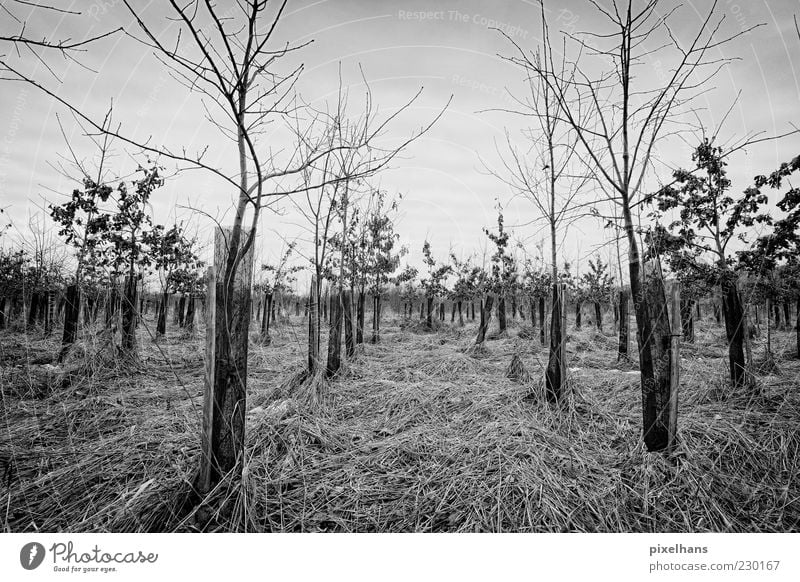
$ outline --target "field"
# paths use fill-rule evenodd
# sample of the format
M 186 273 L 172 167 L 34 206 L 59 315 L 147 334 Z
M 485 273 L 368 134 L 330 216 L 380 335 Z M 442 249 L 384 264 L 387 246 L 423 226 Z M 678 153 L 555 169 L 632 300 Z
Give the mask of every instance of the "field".
M 800 390 L 800 363 L 793 355 L 794 330 L 773 334 L 776 367 L 758 376 L 755 390 L 733 391 L 729 386 L 724 329 L 709 317 L 697 323 L 696 344 L 682 344 L 678 448 L 673 455 L 646 452 L 641 442 L 641 396 L 636 366 L 616 363 L 616 336 L 569 323 L 569 396 L 560 407 L 549 405 L 542 396 L 542 369 L 548 353 L 537 338 L 527 340 L 525 322 L 513 321 L 508 337 L 487 341 L 483 350 L 471 351 L 476 326 L 472 321 L 462 328 L 447 322 L 427 334 L 413 321 L 388 314 L 379 345 L 365 344 L 334 380 L 295 381 L 306 356 L 306 319 L 294 316 L 276 326 L 269 346 L 252 337 L 249 362 L 246 460 L 242 480 L 224 480 L 199 507 L 187 509 L 182 502 L 199 460 L 203 378 L 203 331 L 189 337 L 173 329 L 156 344 L 147 335 L 155 324 L 148 318 L 139 329 L 140 361 L 136 364 L 115 361 L 101 335 L 82 345 L 64 365 L 53 365 L 59 338 L 13 328 L 0 332 L 0 375 L 4 480 L 0 491 L 2 528 L 8 532 L 276 531 L 295 532 L 767 532 L 800 530 Z M 519 354 L 530 378 L 512 382 L 506 373 L 513 354 Z M 754 342 L 754 360 L 763 358 L 763 334 Z

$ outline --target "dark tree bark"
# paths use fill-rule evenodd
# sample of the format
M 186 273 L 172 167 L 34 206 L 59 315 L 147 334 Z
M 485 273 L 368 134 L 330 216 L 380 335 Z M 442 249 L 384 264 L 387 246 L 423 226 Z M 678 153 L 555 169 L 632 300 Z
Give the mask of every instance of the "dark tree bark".
M 545 375 L 546 397 L 549 402 L 555 403 L 561 399 L 563 388 L 563 364 L 564 350 L 563 337 L 565 330 L 562 329 L 563 287 L 557 283 L 552 287 L 553 292 L 550 334 L 550 346 L 547 369 Z
M 512 293 L 511 298 L 511 317 L 513 321 L 516 317 L 517 311 L 517 306 L 516 295 Z
M 454 323 L 457 306 L 456 302 L 454 300 L 451 305 L 451 320 L 450 318 L 451 323 Z
M 356 344 L 363 344 L 364 342 L 365 309 L 366 296 L 363 290 L 359 292 L 357 306 L 357 314 L 356 337 Z
M 580 329 L 582 325 L 582 301 L 576 301 L 575 310 L 575 328 Z
M 0 297 L 0 329 L 5 329 L 6 325 L 6 309 L 7 301 L 6 297 Z
M 629 301 L 629 295 L 628 290 L 624 289 L 619 292 L 619 323 L 618 327 L 619 331 L 618 356 L 618 360 L 628 360 L 629 333 L 629 311 L 628 307 Z
M 165 335 L 166 331 L 166 324 L 168 307 L 169 295 L 168 291 L 164 291 L 161 298 L 158 309 L 158 314 L 156 332 L 156 337 Z
M 603 331 L 602 326 L 602 315 L 601 306 L 599 302 L 594 302 L 595 320 L 596 325 L 597 329 L 601 332 Z
M 539 301 L 539 314 L 540 336 L 540 341 L 543 346 L 546 344 L 546 326 L 545 313 L 546 311 L 545 298 L 540 296 Z
M 131 358 L 136 356 L 136 322 L 138 318 L 137 307 L 138 303 L 137 298 L 137 277 L 131 272 L 126 278 L 124 291 L 121 303 L 122 327 L 122 340 L 121 344 L 123 353 L 126 357 Z
M 498 316 L 499 331 L 501 334 L 505 332 L 507 328 L 506 306 L 506 302 L 504 294 L 500 294 L 498 300 L 497 308 Z
M 491 318 L 493 301 L 494 301 L 494 295 L 489 294 L 482 303 L 480 313 L 480 322 L 476 339 L 475 344 L 479 345 L 484 342 Z
M 177 318 L 179 327 L 183 328 L 185 324 L 184 322 L 185 318 L 186 298 L 185 294 L 181 294 L 181 296 L 178 302 L 177 309 Z
M 380 328 L 381 306 L 381 296 L 379 294 L 373 296 L 373 319 L 371 343 L 375 344 L 380 342 Z
M 666 296 L 660 265 L 655 259 L 646 265 L 646 275 L 643 281 L 639 278 L 638 263 L 636 270 L 631 269 L 632 294 L 635 298 L 634 307 L 637 312 L 637 343 L 639 347 L 642 384 L 643 414 L 643 432 L 645 444 L 648 452 L 664 450 L 669 443 L 670 393 L 670 366 L 671 330 L 667 307 Z M 632 289 L 637 282 L 643 283 L 638 294 Z
M 80 294 L 77 284 L 72 284 L 67 287 L 65 299 L 64 320 L 64 325 L 62 337 L 62 346 L 57 361 L 62 362 L 69 349 L 76 340 L 78 326 L 80 306 Z
M 274 297 L 272 292 L 267 292 L 264 294 L 260 336 L 261 334 L 261 339 L 265 341 L 269 339 L 270 335 L 270 330 L 272 318 Z
M 338 290 L 331 290 L 330 297 L 331 302 L 330 307 L 331 320 L 328 348 L 328 354 L 326 368 L 326 377 L 331 378 L 337 374 L 341 368 L 342 323 L 342 306 L 341 295 Z
M 317 372 L 319 361 L 319 301 L 317 291 L 317 282 L 316 275 L 312 275 L 308 303 L 308 373 L 312 376 Z
M 35 324 L 38 312 L 39 304 L 39 292 L 33 292 L 30 299 L 29 304 L 28 315 L 26 324 L 28 328 L 32 328 Z
M 476 318 L 475 311 L 475 304 L 473 300 L 471 303 L 470 301 L 471 319 L 474 322 Z
M 445 307 L 444 302 L 443 302 L 439 304 L 439 320 L 443 322 L 445 321 Z
M 462 302 L 460 299 L 457 303 L 457 308 L 459 320 L 459 326 L 463 327 L 464 325 L 464 320 L 462 310 Z
M 249 330 L 252 317 L 251 290 L 253 263 L 253 244 L 243 253 L 245 240 L 235 236 L 235 229 L 218 229 L 215 234 L 214 270 L 219 274 L 209 279 L 214 288 L 209 290 L 209 299 L 206 335 L 206 380 L 203 411 L 203 459 L 196 489 L 204 495 L 229 472 L 240 476 L 244 455 Z
M 355 353 L 355 341 L 353 325 L 352 300 L 352 294 L 345 290 L 343 294 L 344 320 L 345 344 L 347 357 L 352 358 Z M 299 303 L 298 305 L 298 313 L 299 311 Z
M 735 280 L 729 280 L 724 282 L 723 293 L 723 315 L 725 320 L 726 334 L 729 346 L 729 362 L 731 379 L 733 387 L 741 387 L 745 385 L 747 380 L 744 347 L 745 336 L 744 323 L 744 314 Z M 734 276 L 729 273 L 729 277 Z
M 187 303 L 185 318 L 184 323 L 185 328 L 190 331 L 190 332 L 194 330 L 195 322 L 195 316 L 196 300 L 194 294 L 190 294 Z
M 426 307 L 427 311 L 426 316 L 426 326 L 429 330 L 433 328 L 433 308 L 434 298 L 431 296 L 426 296 Z

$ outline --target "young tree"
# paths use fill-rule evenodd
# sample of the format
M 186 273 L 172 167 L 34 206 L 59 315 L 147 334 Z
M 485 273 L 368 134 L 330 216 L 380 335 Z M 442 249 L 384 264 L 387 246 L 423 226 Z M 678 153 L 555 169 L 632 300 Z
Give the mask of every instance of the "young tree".
M 161 297 L 158 304 L 156 330 L 156 337 L 164 336 L 166 332 L 166 324 L 170 295 L 180 291 L 182 286 L 187 284 L 191 287 L 194 274 L 202 266 L 194 250 L 196 241 L 185 236 L 183 225 L 176 224 L 168 229 L 158 225 L 145 235 L 145 240 L 148 244 L 153 258 L 153 265 L 157 273 L 161 286 Z
M 485 234 L 495 246 L 495 251 L 491 257 L 491 272 L 489 280 L 490 292 L 498 297 L 498 316 L 499 334 L 507 334 L 506 307 L 506 296 L 513 291 L 516 285 L 518 275 L 514 259 L 508 252 L 509 234 L 504 227 L 504 219 L 501 207 L 498 206 L 497 233 L 492 232 L 485 228 L 483 230 Z
M 367 246 L 368 250 L 367 269 L 373 301 L 373 323 L 371 343 L 379 342 L 381 303 L 381 296 L 390 280 L 391 276 L 399 266 L 401 257 L 408 251 L 402 247 L 395 251 L 399 235 L 394 232 L 394 219 L 390 213 L 397 211 L 397 202 L 393 201 L 388 209 L 384 207 L 384 193 L 378 191 L 376 202 L 366 222 L 368 241 Z
M 433 308 L 435 299 L 446 294 L 445 282 L 451 271 L 451 266 L 443 264 L 438 265 L 432 253 L 429 241 L 425 240 L 423 246 L 423 260 L 427 268 L 427 277 L 421 279 L 420 283 L 425 299 L 426 323 L 426 327 L 429 331 L 433 329 Z
M 602 305 L 609 302 L 611 300 L 614 283 L 614 277 L 608 273 L 608 265 L 602 261 L 602 257 L 596 256 L 594 260 L 589 259 L 589 271 L 581 276 L 581 281 L 585 290 L 585 296 L 586 300 L 591 301 L 594 306 L 595 324 L 598 330 L 602 333 Z
M 629 0 L 606 9 L 598 3 L 592 4 L 609 25 L 609 29 L 569 37 L 569 49 L 575 49 L 575 57 L 564 57 L 570 65 L 565 74 L 560 74 L 547 25 L 544 34 L 545 49 L 540 63 L 523 55 L 513 60 L 527 71 L 545 80 L 558 106 L 559 115 L 576 133 L 581 150 L 597 178 L 607 186 L 619 208 L 628 245 L 628 268 L 637 324 L 643 409 L 643 433 L 647 450 L 665 450 L 674 435 L 669 434 L 670 403 L 669 352 L 663 338 L 657 337 L 656 331 L 669 328 L 665 295 L 656 289 L 651 291 L 642 269 L 633 215 L 656 147 L 662 137 L 681 131 L 679 115 L 687 111 L 698 88 L 710 79 L 729 58 L 710 57 L 710 52 L 716 51 L 728 41 L 751 30 L 742 30 L 723 39 L 718 36 L 721 18 L 715 19 L 716 1 L 699 21 L 696 32 L 685 42 L 673 35 L 669 22 L 675 10 L 664 9 L 664 1 L 651 0 L 638 4 Z M 658 57 L 665 75 L 634 75 L 634 69 Z M 607 71 L 596 68 L 597 58 L 608 63 Z M 585 63 L 591 58 L 594 71 Z
M 274 312 L 274 305 L 277 295 L 286 290 L 290 289 L 296 278 L 295 274 L 304 268 L 298 265 L 288 265 L 296 246 L 295 242 L 289 244 L 276 264 L 261 264 L 262 280 L 256 284 L 256 290 L 263 294 L 260 329 L 261 340 L 267 345 L 271 344 L 270 327 Z
M 661 189 L 655 198 L 659 213 L 678 210 L 678 218 L 671 225 L 685 245 L 691 247 L 700 253 L 707 253 L 714 256 L 717 273 L 723 296 L 722 308 L 729 347 L 729 358 L 731 382 L 736 387 L 744 386 L 748 381 L 744 350 L 745 334 L 745 314 L 737 284 L 738 275 L 733 268 L 733 257 L 728 247 L 732 240 L 746 241 L 745 230 L 758 223 L 766 223 L 770 221 L 769 215 L 759 213 L 759 209 L 767 202 L 767 197 L 755 188 L 747 189 L 741 197 L 734 198 L 728 193 L 731 183 L 727 175 L 723 149 L 706 138 L 693 152 L 692 157 L 695 167 L 692 171 L 677 169 L 673 175 L 676 182 Z
M 543 346 L 546 342 L 545 301 L 547 297 L 552 293 L 553 285 L 552 273 L 547 271 L 542 267 L 536 267 L 530 260 L 526 260 L 524 264 L 522 285 L 524 293 L 529 297 L 530 307 L 530 315 L 532 330 L 536 326 L 536 311 L 538 306 L 540 333 L 540 341 Z

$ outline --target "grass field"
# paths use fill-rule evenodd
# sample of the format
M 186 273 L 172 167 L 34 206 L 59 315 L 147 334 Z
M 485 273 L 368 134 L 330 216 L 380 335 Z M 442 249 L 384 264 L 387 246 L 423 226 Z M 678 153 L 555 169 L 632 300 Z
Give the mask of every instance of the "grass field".
M 203 383 L 202 330 L 191 339 L 172 330 L 156 345 L 140 327 L 141 362 L 126 368 L 108 353 L 102 336 L 83 346 L 63 367 L 52 365 L 59 338 L 13 330 L 0 331 L 1 449 L 6 469 L 0 492 L 2 528 L 7 532 L 62 531 L 178 531 L 513 532 L 800 531 L 800 361 L 794 358 L 794 332 L 778 332 L 773 339 L 777 370 L 758 376 L 756 390 L 732 392 L 728 385 L 724 329 L 708 319 L 698 323 L 696 344 L 683 344 L 679 417 L 680 445 L 672 457 L 646 452 L 641 443 L 641 397 L 635 364 L 617 364 L 614 333 L 569 327 L 569 398 L 557 408 L 542 399 L 542 369 L 548 354 L 537 340 L 518 337 L 525 323 L 514 322 L 507 338 L 486 341 L 486 349 L 471 353 L 475 323 L 462 328 L 446 323 L 436 333 L 423 333 L 394 316 L 385 321 L 381 344 L 360 346 L 357 355 L 330 384 L 316 378 L 299 386 L 293 380 L 305 361 L 305 319 L 293 317 L 276 328 L 269 346 L 251 341 L 248 384 L 247 457 L 242 481 L 224 481 L 198 510 L 182 512 L 181 499 L 198 463 Z M 532 380 L 509 381 L 505 370 L 517 352 Z M 763 356 L 762 336 L 753 347 L 756 362 Z

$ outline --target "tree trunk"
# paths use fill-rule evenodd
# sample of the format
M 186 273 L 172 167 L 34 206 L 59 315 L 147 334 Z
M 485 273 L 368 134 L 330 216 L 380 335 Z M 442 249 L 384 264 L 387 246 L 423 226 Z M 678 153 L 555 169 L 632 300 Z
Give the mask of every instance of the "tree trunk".
M 581 308 L 582 306 L 582 302 L 578 300 L 575 306 L 575 329 L 581 329 L 582 323 L 582 312 Z
M 74 344 L 77 335 L 80 307 L 80 295 L 78 285 L 73 283 L 67 287 L 65 300 L 64 317 L 64 325 L 62 337 L 62 346 L 57 361 L 62 362 L 72 344 Z
M 460 299 L 457 303 L 457 307 L 459 320 L 459 326 L 462 327 L 464 326 L 464 320 L 462 310 L 462 302 Z
M 274 296 L 272 292 L 266 292 L 264 295 L 261 325 L 260 336 L 261 334 L 261 341 L 268 342 L 270 338 L 270 329 L 272 320 Z
M 355 353 L 355 342 L 353 326 L 352 299 L 352 293 L 343 290 L 344 325 L 346 354 L 348 358 L 352 358 Z
M 454 300 L 451 305 L 451 323 L 454 323 L 457 306 L 456 302 Z
M 511 298 L 511 315 L 513 321 L 516 317 L 517 312 L 517 308 L 516 295 L 512 293 Z
M 317 291 L 317 282 L 316 275 L 312 275 L 308 303 L 308 373 L 312 376 L 317 372 L 319 363 L 319 301 Z
M 159 304 L 156 332 L 156 336 L 164 336 L 166 332 L 166 324 L 168 305 L 169 295 L 168 291 L 163 291 L 161 300 Z
M 628 360 L 629 334 L 629 294 L 626 289 L 622 289 L 619 294 L 619 321 L 618 328 L 619 332 L 618 355 L 618 360 Z
M 195 323 L 195 306 L 196 300 L 194 294 L 190 294 L 188 299 L 185 318 L 184 323 L 185 327 L 189 332 L 193 332 Z
M 27 317 L 27 321 L 26 323 L 29 328 L 33 327 L 35 323 L 38 310 L 39 302 L 39 294 L 35 292 L 31 294 L 31 295 Z
M 443 322 L 445 321 L 445 306 L 443 301 L 439 305 L 439 320 Z
M 475 311 L 475 303 L 473 300 L 471 303 L 470 301 L 471 320 L 474 322 L 476 318 Z
M 121 344 L 123 354 L 130 359 L 136 356 L 136 337 L 135 330 L 138 317 L 137 308 L 138 303 L 137 298 L 137 280 L 134 273 L 129 273 L 126 278 L 124 291 L 121 308 L 122 314 L 122 339 Z
M 426 328 L 429 330 L 433 328 L 433 308 L 434 298 L 431 296 L 426 296 L 426 307 L 427 311 L 426 318 Z
M 254 245 L 250 244 L 246 254 L 241 252 L 246 240 L 232 228 L 220 229 L 215 232 L 214 269 L 209 279 L 209 302 L 207 306 L 206 355 L 207 370 L 203 412 L 203 458 L 199 475 L 199 492 L 204 495 L 229 472 L 240 476 L 244 454 L 248 341 L 249 327 L 252 316 L 251 293 Z
M 664 286 L 660 263 L 656 260 L 652 260 L 647 263 L 645 277 L 638 295 L 633 293 L 634 297 L 639 297 L 639 301 L 635 301 L 637 328 L 637 341 L 639 346 L 642 383 L 643 413 L 643 431 L 646 448 L 650 451 L 660 451 L 668 447 L 670 438 L 668 422 L 670 415 L 670 362 L 671 330 Z M 632 271 L 631 278 L 633 288 L 634 280 Z
M 185 321 L 185 316 L 186 298 L 185 294 L 182 293 L 177 306 L 177 318 L 179 327 L 183 328 L 185 324 L 184 319 Z
M 337 374 L 341 368 L 341 356 L 343 311 L 342 306 L 341 295 L 338 289 L 330 291 L 330 308 L 331 320 L 328 347 L 328 353 L 326 367 L 326 377 L 331 378 Z
M 555 283 L 552 288 L 552 307 L 550 333 L 550 345 L 547 369 L 545 375 L 546 397 L 549 402 L 558 402 L 562 396 L 564 378 L 562 376 L 564 368 L 563 360 L 565 356 L 564 343 L 564 330 L 562 329 L 564 304 L 564 285 Z
M 731 381 L 734 387 L 741 387 L 745 385 L 747 380 L 747 372 L 745 364 L 744 345 L 744 335 L 745 331 L 743 327 L 744 315 L 735 280 L 727 280 L 735 275 L 727 273 L 725 279 L 723 291 L 723 315 L 725 320 L 726 334 L 729 347 L 729 361 Z
M 6 309 L 7 301 L 6 297 L 0 297 L 0 329 L 5 329 L 6 325 Z
M 602 326 L 602 315 L 601 306 L 599 302 L 594 302 L 595 320 L 596 325 L 597 329 L 601 332 L 603 331 Z
M 542 346 L 546 345 L 546 321 L 545 316 L 546 310 L 545 297 L 539 297 L 539 303 L 538 307 L 539 311 L 540 337 L 540 342 Z
M 357 313 L 356 338 L 356 344 L 363 344 L 364 342 L 365 307 L 366 296 L 363 290 L 358 294 Z
M 498 317 L 499 331 L 501 334 L 505 332 L 507 328 L 506 309 L 506 303 L 505 296 L 500 293 L 497 306 Z
M 475 344 L 478 345 L 482 344 L 485 340 L 486 333 L 488 329 L 491 318 L 492 308 L 494 297 L 491 293 L 486 298 L 482 305 L 480 312 L 480 322 L 476 339 Z
M 375 344 L 380 342 L 380 328 L 381 306 L 381 298 L 379 294 L 373 296 L 373 321 L 371 343 Z

